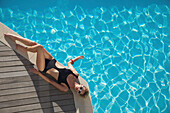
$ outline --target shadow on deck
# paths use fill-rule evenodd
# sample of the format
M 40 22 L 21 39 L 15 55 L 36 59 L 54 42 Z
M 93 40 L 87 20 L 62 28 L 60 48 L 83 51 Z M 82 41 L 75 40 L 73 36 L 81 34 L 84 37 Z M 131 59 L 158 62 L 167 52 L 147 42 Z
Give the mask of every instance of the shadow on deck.
M 61 112 L 75 113 L 76 111 L 73 95 L 71 91 L 70 91 L 66 93 L 60 91 L 53 86 L 44 81 L 42 78 L 35 74 L 29 72 L 28 70 L 33 67 L 33 64 L 29 61 L 2 43 L 0 41 L 0 104 L 0 113 L 12 113 L 16 112 L 23 113 L 59 113 L 57 112 L 63 113 Z M 50 75 L 46 75 L 49 76 L 50 78 Z

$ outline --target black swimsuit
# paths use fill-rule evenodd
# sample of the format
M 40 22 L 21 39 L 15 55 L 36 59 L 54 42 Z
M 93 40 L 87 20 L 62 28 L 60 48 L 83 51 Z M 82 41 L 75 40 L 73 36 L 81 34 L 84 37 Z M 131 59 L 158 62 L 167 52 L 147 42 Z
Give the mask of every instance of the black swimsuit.
M 68 83 L 67 80 L 68 75 L 70 74 L 74 75 L 77 79 L 79 77 L 77 76 L 69 69 L 63 68 L 61 69 L 56 67 L 55 64 L 57 61 L 55 59 L 49 60 L 50 59 L 45 59 L 45 69 L 41 72 L 45 72 L 46 73 L 49 69 L 53 68 L 59 71 L 58 83 L 61 84 L 61 83 L 65 83 L 68 87 L 69 88 L 70 88 Z

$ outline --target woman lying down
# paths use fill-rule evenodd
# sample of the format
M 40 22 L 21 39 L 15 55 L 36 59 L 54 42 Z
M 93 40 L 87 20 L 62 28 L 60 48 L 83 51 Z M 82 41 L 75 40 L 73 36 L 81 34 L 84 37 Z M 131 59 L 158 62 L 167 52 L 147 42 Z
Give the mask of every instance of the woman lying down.
M 64 65 L 63 65 L 56 60 L 48 51 L 43 48 L 43 46 L 37 43 L 27 39 L 13 35 L 14 34 L 5 33 L 4 36 L 9 38 L 14 41 L 18 40 L 29 47 L 25 47 L 18 44 L 16 44 L 16 49 L 24 52 L 31 51 L 29 52 L 37 53 L 36 64 L 38 68 L 38 70 L 34 68 L 30 68 L 30 72 L 37 74 L 41 77 L 46 81 L 54 86 L 61 91 L 66 92 L 71 88 L 73 89 L 83 97 L 87 96 L 89 92 L 87 88 L 81 84 L 77 83 L 79 75 L 78 73 L 73 66 L 74 62 L 80 59 L 82 59 L 85 57 L 81 56 L 80 56 L 74 59 L 71 59 L 67 64 L 69 68 L 68 70 Z M 55 78 L 58 82 L 55 81 L 47 77 L 40 72 L 44 72 L 50 75 Z

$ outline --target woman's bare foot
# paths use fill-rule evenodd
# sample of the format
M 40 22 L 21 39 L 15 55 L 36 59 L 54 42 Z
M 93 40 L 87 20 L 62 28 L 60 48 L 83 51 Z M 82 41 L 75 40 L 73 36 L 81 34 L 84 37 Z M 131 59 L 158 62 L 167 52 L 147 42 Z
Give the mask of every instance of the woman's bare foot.
M 10 34 L 8 33 L 4 33 L 4 36 L 8 36 Z
M 16 40 L 21 42 L 26 45 L 31 46 L 32 46 L 39 44 L 35 42 L 25 38 L 23 38 L 20 36 L 19 36 L 12 34 L 8 33 L 4 33 L 4 36 L 9 37 L 12 41 L 16 41 Z
M 23 52 L 27 52 L 27 47 L 25 47 L 19 44 L 16 44 L 16 49 Z
M 4 33 L 5 38 L 6 37 L 9 37 L 11 40 L 15 42 L 16 39 L 15 38 L 14 39 L 15 35 L 8 33 Z

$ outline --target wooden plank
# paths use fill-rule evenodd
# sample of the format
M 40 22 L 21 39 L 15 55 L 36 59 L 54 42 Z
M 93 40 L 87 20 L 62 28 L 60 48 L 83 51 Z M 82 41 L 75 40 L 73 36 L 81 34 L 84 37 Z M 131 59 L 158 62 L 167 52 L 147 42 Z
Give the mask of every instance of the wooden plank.
M 63 112 L 64 111 L 58 112 L 53 112 L 56 113 L 76 113 L 76 110 L 69 110 L 71 111 L 67 111 Z
M 0 101 L 2 102 L 6 101 L 10 101 L 20 99 L 33 98 L 37 98 L 37 92 L 29 92 L 27 93 L 20 94 L 12 95 L 8 95 L 0 96 Z
M 57 111 L 57 112 L 55 112 L 53 111 L 53 108 L 50 109 L 51 108 L 43 109 L 43 110 L 42 109 L 37 109 L 38 110 L 22 111 L 17 113 L 76 113 L 76 110 L 75 109 L 74 110 L 71 110 L 69 111 L 68 109 L 67 111 Z M 50 112 L 50 110 L 52 111 Z M 52 110 L 51 109 L 52 109 Z
M 7 46 L 0 46 L 0 51 L 11 51 L 12 49 Z
M 8 61 L 21 60 L 25 60 L 25 58 L 23 57 L 19 58 L 18 56 L 2 56 L 4 57 L 0 57 L 0 62 L 4 61 Z
M 71 110 L 74 111 L 74 113 L 75 113 L 75 107 L 74 105 L 68 105 L 62 106 L 52 105 L 54 106 L 50 105 L 51 103 L 48 105 L 47 103 L 46 106 L 42 105 L 44 104 L 41 105 L 45 107 L 42 108 L 43 110 L 43 112 L 47 113 L 45 112 L 49 113 L 58 112 L 58 113 L 62 112 L 66 112 Z M 31 110 L 35 112 L 34 113 L 39 111 L 36 110 Z M 26 112 L 28 112 L 27 110 Z M 54 102 L 53 101 L 53 103 L 54 103 Z M 50 108 L 50 106 L 51 106 L 51 107 Z
M 73 95 L 69 93 L 64 93 L 66 94 L 59 95 L 56 93 L 52 95 L 51 96 L 51 92 L 50 90 L 50 95 L 49 95 L 51 100 L 64 100 L 73 98 Z
M 0 76 L 0 84 L 13 83 L 17 82 L 32 81 L 36 82 L 37 81 L 41 83 L 42 81 L 48 83 L 46 81 L 36 74 L 30 73 L 27 71 L 19 71 L 17 72 L 9 72 L 1 73 Z M 46 74 L 44 75 L 51 79 L 56 80 L 50 75 Z M 13 75 L 19 75 L 17 77 L 15 76 L 10 76 Z
M 0 84 L 4 84 L 13 83 L 22 82 L 29 81 L 33 80 L 30 78 L 30 75 L 27 75 L 25 76 L 14 77 L 12 76 L 8 77 L 0 78 Z M 37 76 L 32 77 L 38 80 L 38 76 Z M 1 72 L 1 74 L 2 74 L 2 73 Z M 9 73 L 8 72 L 8 74 L 9 74 Z
M 54 106 L 49 108 L 35 109 L 27 111 L 20 111 L 17 113 L 75 113 L 76 111 L 74 105 L 68 105 L 64 106 Z M 67 109 L 68 108 L 70 109 Z M 58 112 L 55 112 L 56 111 Z
M 2 67 L 6 67 L 19 66 L 24 66 L 33 65 L 33 64 L 26 60 L 20 61 L 21 60 L 17 61 L 12 61 L 0 62 L 0 69 Z
M 12 50 L 7 50 L 9 51 L 0 51 L 0 58 L 4 56 L 6 57 L 7 56 L 16 56 L 20 58 L 20 57 L 25 58 L 23 56 Z M 24 59 L 27 60 L 29 59 Z
M 24 71 L 18 71 L 14 72 L 8 71 L 10 72 L 4 72 L 0 73 L 0 78 L 5 78 L 14 77 L 27 76 L 29 75 L 28 71 L 22 70 Z
M 15 66 L 11 67 L 0 67 L 0 73 L 5 72 L 13 72 L 20 71 L 24 71 L 30 68 L 32 68 L 32 66 Z
M 0 51 L 0 57 L 5 56 L 9 56 L 16 55 L 16 53 L 12 50 L 8 50 L 10 51 Z
M 11 89 L 23 87 L 34 86 L 33 82 L 31 81 L 28 81 L 24 82 L 13 83 L 7 84 L 1 84 L 0 86 L 0 90 L 2 90 L 9 89 L 7 90 Z
M 65 93 L 60 91 L 53 86 L 49 84 L 48 85 L 44 85 L 40 86 L 37 85 L 36 87 L 31 86 L 25 87 L 21 87 L 13 89 L 6 89 L 0 90 L 0 96 L 9 95 L 13 95 L 22 93 L 26 93 L 31 92 L 38 91 L 41 92 L 39 91 L 43 92 L 41 91 L 47 91 L 52 90 L 50 91 L 54 90 L 55 91 L 50 93 L 53 94 L 54 94 L 54 92 L 57 94 L 65 94 Z
M 58 95 L 60 96 L 54 95 L 56 96 L 50 96 L 54 98 L 52 100 L 49 96 L 45 98 L 37 99 L 37 103 L 32 103 L 28 104 L 29 103 L 23 103 L 26 102 L 33 102 L 33 101 L 35 102 L 35 100 L 33 100 L 35 98 L 30 99 L 32 100 L 27 101 L 26 100 L 28 100 L 29 99 L 25 99 L 25 101 L 24 100 L 19 100 L 17 101 L 22 103 L 18 103 L 22 105 L 18 105 L 13 107 L 12 106 L 10 107 L 9 108 L 7 104 L 10 104 L 10 100 L 9 102 L 2 102 L 3 105 L 7 107 L 2 107 L 0 110 L 4 111 L 8 111 L 12 109 L 13 111 L 18 112 L 14 110 L 20 109 L 19 111 L 25 110 L 29 110 L 31 106 L 29 105 L 35 105 L 35 106 L 39 105 L 39 100 L 41 104 L 41 105 L 44 104 L 46 104 L 45 107 L 44 105 L 45 108 L 48 107 L 46 108 L 51 107 L 55 107 L 59 105 L 62 106 L 69 105 L 73 103 L 74 102 L 72 96 L 68 95 Z M 50 102 L 50 105 L 52 104 L 51 103 L 52 102 L 54 102 L 53 106 L 51 106 L 49 106 L 49 104 L 47 104 L 45 103 L 49 103 Z M 40 107 L 35 107 L 37 108 L 33 108 L 33 109 L 42 108 Z M 15 101 L 15 104 L 17 104 L 15 99 L 13 102 Z M 65 97 L 65 100 L 63 100 L 63 97 Z M 26 109 L 21 109 L 23 107 Z M 62 97 L 62 99 L 60 98 L 58 97 Z
M 18 106 L 14 107 L 4 108 L 0 109 L 0 112 L 3 113 L 9 113 L 22 111 L 26 110 L 30 110 L 34 109 L 41 108 L 41 105 L 39 104 L 29 104 L 31 105 Z
M 3 90 L 15 89 L 23 87 L 35 87 L 39 89 L 48 90 L 50 86 L 50 90 L 56 89 L 55 87 L 48 83 L 40 77 L 37 75 L 33 76 L 30 78 L 29 76 L 28 78 L 24 77 L 14 77 L 11 79 L 6 78 L 6 80 L 10 81 L 4 84 L 0 84 L 0 89 Z M 5 83 L 1 81 L 4 79 L 0 79 L 0 83 Z M 5 79 L 4 80 L 5 82 Z M 26 80 L 27 79 L 29 80 Z
M 37 90 L 33 87 L 26 87 L 22 88 L 13 89 L 7 90 L 9 89 L 5 90 L 0 90 L 0 96 L 7 95 L 16 94 L 20 93 L 24 93 L 36 91 Z
M 3 85 L 8 84 L 16 84 L 14 83 L 18 84 L 17 83 L 19 84 L 23 82 L 28 82 L 33 81 L 35 86 L 36 85 L 38 84 L 39 85 L 46 85 L 50 83 L 48 83 L 43 79 L 39 76 L 35 74 L 31 74 L 30 76 L 27 72 L 28 71 L 24 71 L 21 73 L 25 72 L 25 76 L 23 73 L 23 76 L 16 77 L 10 76 L 12 74 L 20 74 L 20 72 L 2 73 L 0 74 L 4 74 L 5 77 L 5 75 L 9 76 L 7 75 L 8 73 L 10 77 L 1 78 L 0 80 L 0 87 L 4 87 L 2 86 L 1 85 L 5 84 Z M 12 89 L 12 86 L 11 87 Z
M 75 106 L 73 105 L 65 105 L 67 106 L 58 107 L 54 107 L 54 112 L 55 112 L 65 111 L 63 112 L 73 110 L 75 109 Z M 61 110 L 61 108 L 62 108 L 62 109 Z
M 10 77 L 2 78 L 0 80 L 0 89 L 4 89 L 9 87 L 12 88 L 16 88 L 22 86 L 23 81 L 24 82 L 28 82 L 33 81 L 35 87 L 39 85 L 39 86 L 42 85 L 49 85 L 49 83 L 48 83 L 43 79 L 39 76 L 37 75 L 31 75 L 31 76 L 26 74 L 25 76 L 13 77 L 14 76 Z M 12 84 L 16 84 L 15 83 L 19 84 L 16 86 L 12 86 Z M 9 76 L 12 76 L 10 74 L 9 72 Z M 4 85 L 9 84 L 6 86 Z M 16 71 L 15 74 L 17 73 Z
M 58 90 L 53 86 L 49 84 L 46 84 L 46 82 L 43 83 L 46 85 L 39 85 L 38 83 L 34 84 L 36 83 L 31 83 L 30 81 L 30 85 L 28 84 L 30 86 L 25 87 L 21 87 L 22 84 L 21 83 L 17 89 L 16 86 L 12 86 L 15 88 L 7 89 L 0 90 L 0 96 L 7 95 L 15 94 L 22 93 L 32 92 L 36 90 L 37 91 L 45 91 L 52 90 L 56 90 L 55 93 L 60 93 L 58 94 L 62 93 L 60 94 L 65 94 L 65 93 Z M 8 85 L 7 87 L 9 87 Z M 52 91 L 51 93 L 53 93 Z
M 0 107 L 0 109 L 10 107 L 19 106 L 27 104 L 32 104 L 39 103 L 39 99 L 35 97 L 35 98 L 22 99 L 9 101 L 3 102 L 1 102 Z M 43 98 L 47 98 L 49 101 L 49 98 L 45 97 Z
M 5 75 L 4 76 L 6 75 L 10 77 L 0 78 L 0 85 L 3 84 L 8 84 L 12 83 L 25 82 L 32 81 L 36 83 L 37 81 L 40 85 L 42 82 L 46 82 L 44 83 L 43 84 L 47 83 L 45 84 L 48 84 L 46 81 L 39 76 L 35 74 L 29 74 L 25 73 L 25 75 L 22 73 L 23 76 L 14 77 L 10 75 L 12 74 L 18 74 L 21 72 L 12 72 L 14 73 L 10 72 L 11 73 L 0 73 Z M 26 72 L 28 71 L 23 71 Z M 10 74 L 8 75 L 6 74 Z
M 22 93 L 10 95 L 6 95 L 0 96 L 0 102 L 9 101 L 21 99 L 33 98 L 37 98 L 37 94 L 39 97 L 49 97 L 50 95 L 51 99 L 54 99 L 61 100 L 73 98 L 72 92 L 70 92 L 70 91 L 63 94 L 64 93 L 60 91 L 61 94 L 58 93 L 57 88 L 56 90 L 52 90 L 37 92 L 33 91 L 33 92 Z M 55 97 L 56 96 L 58 97 Z
M 1 61 L 0 62 L 5 62 L 13 61 L 17 61 L 21 60 L 22 61 L 26 60 L 29 61 L 20 55 L 15 56 L 17 55 L 14 56 L 4 56 L 0 57 L 0 59 Z M 3 60 L 1 60 L 1 59 L 2 59 Z
M 5 84 L 12 83 L 21 82 L 23 79 L 23 81 L 27 81 L 28 77 L 29 78 L 31 77 L 29 76 L 22 76 L 18 77 L 10 77 L 0 78 L 0 84 Z M 30 80 L 31 80 L 32 79 L 30 79 Z
M 42 88 L 41 87 L 45 89 L 48 89 L 45 87 L 50 87 L 50 90 L 55 89 L 57 89 L 55 87 L 43 80 L 39 81 L 39 80 L 35 81 L 27 81 L 23 82 L 23 81 L 12 83 L 4 84 L 0 84 L 0 90 L 4 90 L 15 89 L 25 87 L 33 87 L 40 88 L 38 87 Z
M 72 99 L 62 100 L 56 100 L 58 99 L 51 100 L 51 99 L 48 95 L 47 97 L 33 98 L 22 99 L 9 101 L 3 102 L 1 102 L 0 107 L 0 109 L 3 108 L 11 107 L 24 105 L 33 104 L 41 102 L 42 103 L 54 101 L 53 102 L 55 101 L 58 105 L 62 106 L 60 105 L 67 105 L 74 104 L 74 100 L 71 98 Z
M 52 113 L 54 112 L 49 112 L 50 109 L 49 108 L 47 109 L 39 109 L 26 111 L 21 111 L 17 113 Z M 51 109 L 52 109 L 52 108 L 51 107 Z
M 15 72 L 4 72 L 0 73 L 0 84 L 5 83 L 15 82 L 24 81 L 31 81 L 29 80 L 35 81 L 39 80 L 40 81 L 46 81 L 39 76 L 39 75 L 31 73 L 28 71 L 17 71 Z M 45 74 L 44 75 L 53 80 L 57 82 L 51 75 Z

